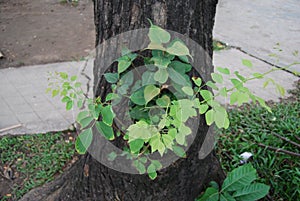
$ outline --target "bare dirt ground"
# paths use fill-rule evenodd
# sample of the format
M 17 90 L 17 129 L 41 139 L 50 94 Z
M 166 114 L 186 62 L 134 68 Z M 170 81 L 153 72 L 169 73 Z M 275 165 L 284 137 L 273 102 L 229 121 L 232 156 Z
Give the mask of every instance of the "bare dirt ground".
M 78 0 L 78 6 L 63 0 L 0 0 L 0 50 L 4 57 L 0 58 L 0 68 L 14 67 L 38 64 L 42 64 L 56 62 L 78 60 L 86 55 L 94 48 L 95 38 L 95 33 L 93 13 L 93 4 L 92 0 Z

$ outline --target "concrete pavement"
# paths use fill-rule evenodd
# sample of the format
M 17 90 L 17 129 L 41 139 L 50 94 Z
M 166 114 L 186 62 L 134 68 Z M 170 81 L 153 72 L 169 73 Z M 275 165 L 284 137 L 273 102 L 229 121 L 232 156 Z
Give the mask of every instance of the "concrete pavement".
M 235 48 L 214 53 L 213 61 L 215 66 L 228 67 L 232 72 L 236 70 L 246 76 L 256 72 L 264 73 L 273 67 L 270 63 L 275 64 L 273 60 L 268 57 L 270 51 L 277 42 L 281 42 L 281 47 L 284 51 L 280 52 L 280 63 L 277 64 L 282 67 L 297 60 L 300 61 L 299 57 L 291 56 L 293 51 L 300 47 L 300 25 L 299 21 L 300 17 L 299 6 L 296 2 L 298 0 L 289 0 L 285 1 L 283 6 L 279 0 L 263 0 L 265 1 L 254 0 L 250 2 L 246 0 L 237 1 L 235 0 L 220 0 L 217 11 L 216 22 L 214 33 L 214 37 L 233 46 L 240 47 L 243 51 Z M 77 75 L 85 87 L 88 82 L 92 90 L 93 77 L 92 75 L 93 61 L 91 58 L 88 62 L 69 62 L 31 66 L 19 68 L 11 68 L 0 70 L 0 135 L 11 134 L 23 134 L 44 133 L 50 131 L 66 130 L 74 121 L 77 111 L 66 111 L 64 104 L 61 103 L 59 98 L 52 98 L 49 94 L 45 94 L 45 90 L 47 86 L 47 72 L 62 71 L 68 72 L 71 75 Z M 270 86 L 266 90 L 262 88 L 263 80 L 256 80 L 246 85 L 256 94 L 262 97 L 266 100 L 279 100 L 280 95 L 275 92 L 275 88 Z M 288 72 L 280 70 L 269 75 L 286 89 L 292 89 L 294 82 L 300 78 Z M 247 59 L 252 61 L 254 67 L 250 69 L 242 65 L 241 59 Z M 223 99 L 218 100 L 225 104 L 230 100 Z M 1 132 L 2 129 L 6 129 L 12 126 L 17 128 L 15 128 Z M 292 69 L 300 71 L 299 66 L 296 66 Z M 92 79 L 89 80 L 82 74 L 85 74 Z M 229 86 L 230 82 L 225 82 L 225 86 Z
M 90 94 L 92 91 L 92 81 L 88 80 L 84 74 L 88 75 L 92 80 L 92 73 L 93 59 L 86 61 L 57 63 L 16 68 L 9 68 L 0 70 L 0 106 L 1 110 L 0 115 L 0 129 L 5 131 L 0 131 L 0 135 L 9 134 L 24 134 L 43 133 L 51 131 L 57 131 L 66 130 L 74 122 L 77 110 L 65 111 L 65 104 L 61 103 L 60 98 L 52 98 L 50 94 L 45 93 L 48 83 L 48 72 L 66 72 L 70 75 L 78 75 L 78 81 L 82 82 L 83 90 L 87 91 L 87 84 L 90 84 Z M 14 129 L 6 130 L 11 127 Z
M 275 52 L 279 57 L 278 65 L 283 67 L 295 61 L 300 62 L 300 54 L 295 57 L 293 52 L 298 50 L 300 53 L 300 5 L 299 0 L 262 0 L 219 0 L 217 8 L 215 26 L 213 36 L 217 39 L 230 45 L 238 47 L 248 53 L 276 65 L 276 60 L 268 55 Z M 279 46 L 282 51 L 278 52 L 272 48 L 279 42 Z M 300 64 L 291 68 L 300 72 Z

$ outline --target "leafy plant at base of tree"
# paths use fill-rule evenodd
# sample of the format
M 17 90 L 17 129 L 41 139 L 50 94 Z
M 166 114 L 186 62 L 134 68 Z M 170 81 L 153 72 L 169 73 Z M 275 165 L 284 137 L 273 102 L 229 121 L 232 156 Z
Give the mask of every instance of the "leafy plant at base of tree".
M 133 161 L 133 166 L 142 174 L 147 172 L 151 179 L 156 179 L 158 170 L 162 168 L 160 161 L 151 159 L 151 154 L 158 152 L 161 157 L 169 151 L 173 152 L 180 157 L 187 157 L 184 149 L 187 145 L 186 138 L 192 133 L 192 129 L 187 125 L 188 120 L 204 114 L 207 125 L 215 124 L 218 128 L 228 128 L 230 123 L 226 109 L 215 100 L 216 96 L 230 97 L 230 103 L 240 105 L 251 100 L 259 103 L 269 111 L 272 112 L 263 99 L 254 95 L 244 84 L 249 80 L 260 79 L 272 71 L 262 74 L 254 73 L 252 77 L 246 78 L 234 71 L 234 77 L 230 79 L 234 87 L 228 89 L 224 87 L 219 89 L 216 84 L 223 84 L 223 75 L 231 75 L 230 69 L 218 67 L 216 72 L 211 74 L 212 80 L 205 83 L 200 77 L 189 78 L 188 74 L 193 68 L 189 61 L 192 57 L 187 46 L 180 40 L 176 38 L 171 41 L 171 35 L 165 30 L 151 23 L 148 35 L 150 42 L 145 51 L 151 52 L 151 57 L 145 57 L 142 52 L 136 53 L 126 49 L 122 49 L 122 56 L 117 59 L 117 72 L 104 73 L 104 77 L 111 86 L 111 92 L 102 100 L 99 96 L 95 99 L 87 98 L 87 108 L 79 113 L 76 120 L 80 126 L 80 133 L 76 140 L 75 146 L 78 153 L 84 154 L 92 142 L 93 138 L 92 130 L 94 126 L 107 140 L 113 140 L 117 137 L 121 137 L 129 145 L 124 148 L 124 154 Z M 76 101 L 78 107 L 82 107 L 82 103 L 85 98 L 79 84 L 73 75 L 70 79 L 67 74 L 62 72 L 51 75 L 50 79 L 56 80 L 49 83 L 48 91 L 54 96 L 60 95 L 66 104 L 66 110 L 71 109 Z M 114 122 L 117 118 L 113 110 L 113 106 L 118 105 L 123 98 L 128 101 L 130 109 L 126 116 L 134 122 L 126 128 L 124 132 L 113 130 Z M 142 58 L 146 67 L 145 71 L 141 73 L 140 79 L 135 79 L 132 69 L 136 70 L 132 63 L 138 58 Z M 243 64 L 248 67 L 253 66 L 250 60 L 242 60 Z M 119 156 L 115 153 L 111 153 L 108 157 L 112 161 Z M 210 88 L 216 90 L 215 95 L 211 92 Z M 152 114 L 152 110 L 159 111 Z
M 255 169 L 253 168 L 251 164 L 247 164 L 234 169 L 228 173 L 227 177 L 220 188 L 216 182 L 211 182 L 210 185 L 211 187 L 207 188 L 203 195 L 196 200 L 199 201 L 251 201 L 258 200 L 264 197 L 268 194 L 270 187 L 264 184 L 260 183 L 254 182 L 257 178 L 257 174 Z

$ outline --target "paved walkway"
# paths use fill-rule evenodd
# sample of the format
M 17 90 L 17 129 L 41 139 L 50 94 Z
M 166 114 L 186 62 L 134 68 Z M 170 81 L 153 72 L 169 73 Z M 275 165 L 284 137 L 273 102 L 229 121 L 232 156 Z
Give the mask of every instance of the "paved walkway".
M 243 51 L 236 48 L 215 52 L 213 60 L 215 66 L 228 67 L 232 71 L 237 70 L 242 74 L 247 76 L 255 72 L 265 72 L 272 68 L 272 65 L 268 64 L 274 61 L 267 56 L 274 45 L 279 41 L 283 50 L 279 65 L 283 66 L 296 60 L 300 61 L 299 57 L 291 57 L 291 52 L 300 47 L 300 4 L 296 3 L 297 0 L 286 0 L 283 7 L 279 0 L 266 0 L 262 1 L 256 0 L 250 2 L 245 0 L 221 0 L 218 6 L 214 37 L 233 46 L 240 47 Z M 69 62 L 31 66 L 19 68 L 11 68 L 0 70 L 0 135 L 11 134 L 38 133 L 42 133 L 67 129 L 74 121 L 77 111 L 65 111 L 65 107 L 58 98 L 52 98 L 49 94 L 45 94 L 45 90 L 47 86 L 47 72 L 52 71 L 65 71 L 72 75 L 78 75 L 79 79 L 85 84 L 89 82 L 82 74 L 86 74 L 92 79 L 93 60 L 86 62 Z M 247 86 L 258 95 L 267 100 L 278 100 L 280 96 L 275 91 L 274 87 L 270 86 L 267 90 L 263 89 L 263 80 L 250 82 Z M 269 75 L 286 89 L 292 89 L 294 85 L 292 84 L 300 78 L 281 70 Z M 252 61 L 254 65 L 253 69 L 249 69 L 241 64 L 241 59 L 248 59 Z M 226 104 L 229 100 L 219 99 L 221 102 Z M 292 70 L 300 70 L 299 64 Z M 7 130 L 10 126 L 15 128 Z M 227 86 L 231 83 L 224 83 Z M 90 84 L 94 83 L 91 79 Z
M 64 130 L 70 127 L 74 121 L 77 111 L 65 111 L 65 104 L 61 103 L 59 98 L 52 98 L 50 94 L 45 93 L 48 83 L 48 72 L 67 72 L 71 75 L 77 75 L 79 81 L 83 83 L 83 90 L 87 90 L 85 86 L 88 83 L 93 84 L 82 74 L 85 74 L 91 77 L 92 73 L 93 60 L 89 60 L 88 62 L 69 62 L 30 66 L 19 68 L 11 68 L 0 70 L 0 106 L 1 110 L 0 115 L 0 135 L 9 134 L 20 134 L 43 133 L 51 131 L 59 131 Z M 15 128 L 7 130 L 10 126 Z M 92 86 L 90 86 L 90 90 L 92 90 Z
M 250 0 L 220 0 L 217 9 L 214 33 L 214 38 L 218 39 L 229 44 L 230 45 L 239 47 L 248 53 L 272 63 L 276 63 L 273 58 L 268 55 L 272 53 L 278 53 L 280 59 L 278 65 L 283 67 L 295 61 L 300 62 L 300 53 L 297 57 L 293 56 L 293 52 L 296 50 L 300 51 L 300 5 L 299 0 Z M 280 43 L 281 52 L 276 52 L 273 48 L 277 43 Z M 300 64 L 291 68 L 300 72 Z

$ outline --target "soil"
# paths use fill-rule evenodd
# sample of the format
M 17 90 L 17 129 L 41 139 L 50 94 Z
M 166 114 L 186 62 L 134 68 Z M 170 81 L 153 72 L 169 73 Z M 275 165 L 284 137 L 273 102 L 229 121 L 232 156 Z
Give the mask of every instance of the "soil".
M 20 1 L 4 0 L 0 0 L 0 52 L 5 56 L 0 58 L 0 68 L 15 67 L 38 64 L 42 64 L 55 62 L 79 60 L 83 57 L 88 55 L 91 50 L 93 50 L 95 42 L 95 32 L 93 12 L 93 4 L 92 0 L 79 0 L 78 4 L 70 3 L 73 0 L 24 0 Z

